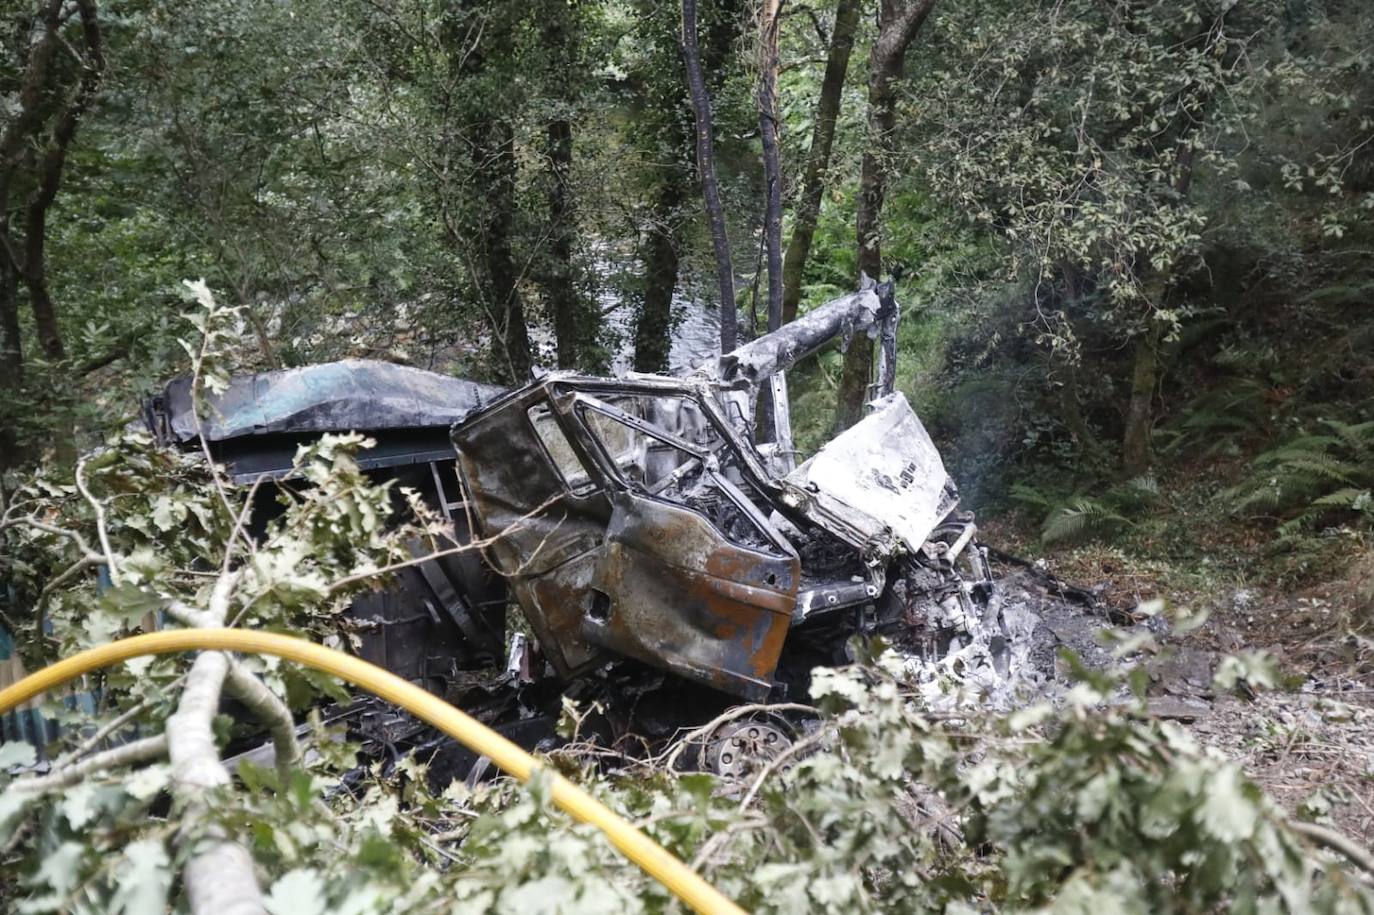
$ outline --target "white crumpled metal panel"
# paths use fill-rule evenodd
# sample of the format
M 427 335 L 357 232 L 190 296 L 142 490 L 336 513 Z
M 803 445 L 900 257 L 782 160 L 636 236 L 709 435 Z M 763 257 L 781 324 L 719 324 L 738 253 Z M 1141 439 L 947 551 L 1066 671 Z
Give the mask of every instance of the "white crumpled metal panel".
M 956 503 L 946 492 L 947 475 L 936 446 L 903 395 L 898 391 L 877 402 L 872 413 L 834 439 L 785 478 L 786 483 L 804 492 L 802 510 L 812 514 L 818 509 L 839 518 L 861 533 L 869 544 L 880 547 L 898 540 L 911 552 L 917 551 Z

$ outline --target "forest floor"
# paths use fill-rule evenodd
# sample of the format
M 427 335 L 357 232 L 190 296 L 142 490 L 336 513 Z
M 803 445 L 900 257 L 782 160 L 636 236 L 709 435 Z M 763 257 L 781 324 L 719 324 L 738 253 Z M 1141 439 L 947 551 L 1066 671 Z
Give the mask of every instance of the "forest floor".
M 1126 662 L 1144 664 L 1149 672 L 1148 705 L 1151 714 L 1180 723 L 1203 745 L 1240 762 L 1250 776 L 1290 813 L 1300 818 L 1327 822 L 1363 843 L 1374 833 L 1374 640 L 1368 630 L 1370 585 L 1374 583 L 1374 552 L 1355 553 L 1339 566 L 1344 570 L 1318 584 L 1235 587 L 1232 582 L 1132 556 L 1118 549 L 1090 545 L 1046 550 L 1014 519 L 980 523 L 980 538 L 1005 552 L 1027 559 L 1067 584 L 1087 588 L 1099 597 L 1095 608 L 1053 596 L 1038 582 L 1036 641 L 1070 648 L 1092 668 L 1113 663 L 1104 643 L 1106 630 L 1120 627 L 1131 610 L 1147 599 L 1163 598 L 1167 606 L 1207 612 L 1206 622 L 1187 634 L 1170 634 L 1160 620 L 1151 623 L 1161 650 Z M 1213 684 L 1217 670 L 1227 656 L 1240 656 L 1250 665 L 1268 669 L 1273 688 L 1226 690 Z M 1004 564 L 999 571 L 1014 594 L 1037 589 L 1035 573 Z

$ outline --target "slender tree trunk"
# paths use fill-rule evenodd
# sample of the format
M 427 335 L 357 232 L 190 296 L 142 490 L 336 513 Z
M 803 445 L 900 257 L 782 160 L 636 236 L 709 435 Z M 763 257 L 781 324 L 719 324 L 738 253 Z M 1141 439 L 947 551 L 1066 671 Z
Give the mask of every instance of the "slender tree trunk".
M 524 99 L 522 86 L 501 86 L 499 64 L 515 52 L 518 31 L 524 27 L 518 6 L 489 1 L 448 4 L 455 16 L 444 18 L 439 37 L 449 57 L 451 84 L 441 97 L 446 131 L 439 157 L 446 160 L 453 149 L 465 147 L 470 158 L 469 186 L 450 214 L 447 203 L 441 203 L 446 234 L 465 259 L 492 331 L 491 354 L 495 369 L 510 382 L 518 385 L 529 379 L 533 361 L 521 285 L 523 265 L 517 265 L 514 250 L 515 215 L 518 168 L 513 121 Z
M 782 179 L 780 153 L 777 87 L 779 59 L 778 40 L 780 0 L 762 0 L 759 25 L 759 76 L 757 95 L 765 188 L 763 247 L 767 279 L 766 327 L 770 333 L 782 325 Z M 757 414 L 756 437 L 759 442 L 773 441 L 775 429 L 772 387 L 765 386 L 759 393 Z M 747 328 L 748 336 L 753 334 L 755 317 L 753 306 Z
M 23 277 L 28 291 L 40 348 L 49 360 L 58 361 L 66 357 L 46 276 L 46 218 L 60 188 L 68 152 L 81 120 L 95 97 L 104 68 L 103 49 L 94 0 L 77 0 L 76 5 L 80 15 L 84 54 L 78 83 L 74 95 L 60 114 L 39 163 L 38 188 L 26 207 L 25 248 Z
M 868 130 L 862 162 L 856 225 L 859 271 L 877 281 L 881 272 L 881 216 L 886 187 L 886 171 L 895 123 L 895 82 L 902 72 L 908 47 L 933 8 L 935 0 L 882 0 L 879 24 L 879 34 L 872 50 L 868 91 Z M 837 406 L 836 431 L 842 431 L 861 419 L 872 368 L 873 342 L 865 335 L 856 335 L 845 352 Z
M 783 265 L 782 321 L 787 323 L 795 319 L 800 300 L 803 277 L 821 206 L 845 80 L 858 23 L 860 8 L 859 0 L 838 0 L 834 25 L 831 33 L 825 70 L 816 107 L 812 139 L 806 161 L 800 197 L 794 215 L 793 227 Z
M 737 340 L 737 322 L 732 259 L 725 220 L 716 179 L 711 104 L 703 77 L 697 33 L 697 0 L 682 0 L 682 28 L 681 45 L 690 97 L 695 119 L 696 160 L 717 267 L 717 276 L 720 299 L 720 339 L 722 352 L 734 350 Z
M 686 194 L 678 173 L 666 175 L 654 201 L 645 254 L 645 290 L 635 332 L 635 371 L 665 373 L 669 370 L 672 326 L 672 297 L 677 285 L 680 261 L 678 243 L 674 229 Z
M 46 276 L 46 216 L 60 189 L 67 153 L 80 122 L 95 96 L 105 66 L 95 0 L 77 0 L 75 5 L 80 18 L 82 45 L 80 53 L 61 38 L 60 2 L 49 2 L 41 12 L 40 36 L 31 49 L 20 86 L 18 114 L 9 121 L 0 140 L 0 200 L 4 201 L 8 225 L 8 205 L 16 172 L 33 163 L 32 192 L 24 204 L 24 223 L 21 262 L 15 239 L 6 231 L 8 271 L 22 280 L 28 291 L 40 348 L 49 360 L 63 360 L 65 353 Z M 78 59 L 80 71 L 73 89 L 63 86 L 64 72 L 55 53 L 61 43 Z M 51 132 L 44 136 L 44 122 L 52 116 Z
M 1136 477 L 1148 471 L 1152 461 L 1151 435 L 1153 426 L 1153 400 L 1159 372 L 1159 351 L 1162 329 L 1159 320 L 1152 320 L 1147 330 L 1137 340 L 1133 369 L 1131 390 L 1123 438 L 1123 468 L 1128 477 Z
M 26 229 L 24 282 L 28 292 L 35 323 L 36 334 L 40 348 L 47 359 L 54 362 L 63 360 L 66 355 L 57 321 L 55 308 L 47 284 L 46 274 L 45 229 L 47 205 L 35 203 L 30 206 Z
M 60 14 L 63 4 L 62 0 L 48 0 L 35 18 L 42 21 L 39 37 L 29 50 L 18 97 L 19 108 L 17 114 L 10 118 L 0 134 L 0 189 L 7 187 L 10 177 L 25 153 L 26 141 L 41 128 L 44 113 L 42 101 L 49 88 L 52 67 L 59 45 Z
M 9 241 L 2 200 L 0 200 L 0 398 L 4 398 L 0 405 L 0 486 L 3 486 L 3 473 L 19 463 L 19 439 L 14 421 L 14 411 L 23 378 L 23 358 L 17 300 L 18 273 L 4 245 Z
M 568 184 L 572 165 L 573 134 L 571 122 L 561 118 L 550 122 L 547 129 L 549 152 L 549 177 L 548 208 L 551 236 L 551 263 L 545 277 L 545 287 L 555 330 L 558 366 L 563 369 L 575 369 L 581 358 L 581 343 L 585 331 L 574 281 L 573 248 L 573 214 Z
M 542 29 L 545 51 L 549 56 L 550 87 L 561 105 L 558 115 L 549 121 L 546 130 L 548 175 L 546 196 L 550 236 L 550 258 L 542 277 L 545 300 L 554 325 L 558 367 L 564 369 L 576 368 L 581 361 L 583 342 L 587 335 L 586 318 L 582 313 L 575 283 L 576 273 L 573 262 L 575 221 L 570 183 L 573 160 L 573 125 L 566 113 L 575 102 L 570 93 L 574 87 L 571 75 L 577 67 L 579 34 L 574 12 L 566 3 L 558 3 L 545 15 Z
M 760 129 L 766 190 L 764 226 L 768 288 L 767 328 L 770 332 L 778 329 L 782 322 L 782 179 L 780 154 L 777 87 L 779 59 L 778 45 L 780 0 L 762 0 L 758 97 Z
M 513 215 L 515 203 L 516 166 L 512 125 L 505 118 L 495 118 L 481 131 L 486 141 L 477 143 L 478 169 L 490 194 L 481 217 L 484 260 L 497 328 L 498 358 L 503 358 L 513 383 L 522 383 L 529 378 L 533 363 L 524 306 L 518 284 L 519 274 L 512 251 Z
M 21 342 L 17 293 L 19 279 L 17 266 L 12 262 L 8 252 L 12 244 L 2 209 L 0 209 L 0 396 L 6 397 L 7 401 L 20 386 L 23 376 L 23 355 Z

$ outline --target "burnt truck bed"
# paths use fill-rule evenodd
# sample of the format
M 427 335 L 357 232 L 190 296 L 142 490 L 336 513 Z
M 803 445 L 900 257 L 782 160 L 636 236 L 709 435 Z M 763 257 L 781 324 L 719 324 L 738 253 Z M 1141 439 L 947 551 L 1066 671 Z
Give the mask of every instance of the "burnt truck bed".
M 450 692 L 468 670 L 503 659 L 524 678 L 568 684 L 619 664 L 752 702 L 780 698 L 804 688 L 812 664 L 837 662 L 849 635 L 880 632 L 930 655 L 978 648 L 992 660 L 1005 648 L 997 602 L 971 515 L 958 512 L 958 492 L 914 410 L 891 386 L 897 309 L 890 287 L 867 285 L 680 377 L 637 375 L 609 379 L 554 372 L 512 391 L 389 364 L 356 360 L 236 378 L 198 422 L 185 380 L 175 381 L 145 408 L 148 424 L 165 443 L 198 448 L 200 434 L 238 482 L 287 474 L 296 444 L 326 432 L 364 431 L 378 443 L 361 461 L 373 473 L 412 485 L 453 524 L 453 540 L 490 539 L 490 549 L 420 565 L 391 590 L 361 599 L 350 614 L 373 625 L 363 631 L 363 654 L 441 693 Z M 788 425 L 785 371 L 805 355 L 854 332 L 881 338 L 869 415 L 798 465 Z M 507 645 L 505 619 L 508 599 L 524 614 L 534 641 Z M 755 408 L 763 391 L 773 402 L 771 429 L 757 429 Z

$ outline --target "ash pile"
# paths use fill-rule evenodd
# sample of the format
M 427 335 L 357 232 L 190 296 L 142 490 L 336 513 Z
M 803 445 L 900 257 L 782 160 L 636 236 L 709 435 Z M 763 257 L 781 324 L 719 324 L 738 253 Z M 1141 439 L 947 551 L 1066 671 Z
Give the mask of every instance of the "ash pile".
M 916 685 L 926 705 L 934 711 L 947 712 L 975 708 L 1003 712 L 1043 699 L 1054 699 L 1074 682 L 1065 666 L 1061 652 L 1068 651 L 1088 668 L 1106 668 L 1114 661 L 1103 639 L 1105 631 L 1139 624 L 1126 620 L 1111 620 L 1113 613 L 1100 602 L 1096 594 L 1068 584 L 1029 562 L 1002 555 L 1003 562 L 994 562 L 993 588 L 987 618 L 996 620 L 995 626 L 983 625 L 959 639 L 940 656 L 912 654 L 905 659 L 904 674 Z

